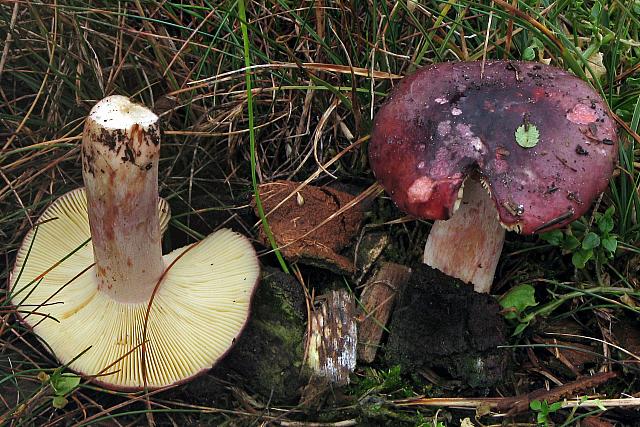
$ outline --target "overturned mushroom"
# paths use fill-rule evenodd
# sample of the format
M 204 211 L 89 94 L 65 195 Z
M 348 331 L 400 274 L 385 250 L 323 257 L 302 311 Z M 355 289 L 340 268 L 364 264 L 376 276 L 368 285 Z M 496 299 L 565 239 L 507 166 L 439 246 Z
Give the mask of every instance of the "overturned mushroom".
M 110 388 L 132 390 L 146 386 L 155 388 L 183 381 L 209 368 L 226 353 L 242 330 L 248 317 L 250 301 L 259 276 L 259 265 L 253 248 L 247 239 L 229 230 L 221 230 L 196 243 L 162 256 L 161 237 L 168 219 L 168 207 L 158 196 L 158 168 L 160 141 L 158 117 L 147 109 L 121 96 L 110 96 L 94 106 L 86 122 L 82 141 L 83 173 L 86 188 L 70 192 L 55 201 L 43 214 L 22 243 L 10 281 L 11 298 L 22 314 L 22 318 L 51 349 L 60 362 Z
M 370 162 L 376 177 L 400 208 L 419 218 L 442 220 L 435 222 L 425 249 L 425 262 L 450 275 L 472 283 L 478 291 L 489 291 L 504 239 L 502 228 L 528 234 L 562 227 L 585 213 L 595 197 L 605 189 L 617 159 L 617 139 L 615 125 L 603 100 L 587 83 L 558 68 L 530 62 L 492 61 L 485 64 L 482 77 L 480 62 L 443 63 L 426 67 L 402 81 L 376 115 L 369 152 Z M 477 180 L 488 191 L 488 195 L 471 180 Z

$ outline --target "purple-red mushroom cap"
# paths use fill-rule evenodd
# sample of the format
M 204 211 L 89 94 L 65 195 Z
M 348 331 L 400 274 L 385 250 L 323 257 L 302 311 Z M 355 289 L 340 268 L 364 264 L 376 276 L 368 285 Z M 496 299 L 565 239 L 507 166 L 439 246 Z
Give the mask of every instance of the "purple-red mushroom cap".
M 539 63 L 506 61 L 488 61 L 481 75 L 481 62 L 442 63 L 423 68 L 400 83 L 376 115 L 369 150 L 371 167 L 377 179 L 401 209 L 419 218 L 434 219 L 450 219 L 461 198 L 464 180 L 472 174 L 478 177 L 492 196 L 501 222 L 505 228 L 528 234 L 546 231 L 563 226 L 583 215 L 597 195 L 604 191 L 617 161 L 617 143 L 616 126 L 603 99 L 585 82 L 561 69 Z M 539 136 L 532 138 L 534 147 L 524 148 L 516 140 L 517 130 L 537 130 Z

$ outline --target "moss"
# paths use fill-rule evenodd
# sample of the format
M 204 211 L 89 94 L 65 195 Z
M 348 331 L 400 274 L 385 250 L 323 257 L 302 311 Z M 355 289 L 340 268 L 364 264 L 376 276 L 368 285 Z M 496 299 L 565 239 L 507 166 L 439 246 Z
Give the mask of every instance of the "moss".
M 308 382 L 308 373 L 302 368 L 304 352 L 304 334 L 306 330 L 306 312 L 305 297 L 299 284 L 290 276 L 274 269 L 266 268 L 263 274 L 262 282 L 254 298 L 250 321 L 235 347 L 216 372 L 227 377 L 236 384 L 242 384 L 252 391 L 261 395 L 265 401 L 289 403 L 294 401 L 299 397 L 302 387 Z

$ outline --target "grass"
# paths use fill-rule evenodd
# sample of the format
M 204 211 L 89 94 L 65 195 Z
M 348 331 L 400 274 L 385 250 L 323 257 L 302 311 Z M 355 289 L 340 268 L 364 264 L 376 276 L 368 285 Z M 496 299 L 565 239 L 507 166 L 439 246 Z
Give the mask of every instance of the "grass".
M 373 114 L 400 77 L 432 62 L 504 58 L 548 61 L 590 81 L 606 100 L 621 124 L 620 164 L 597 210 L 615 206 L 614 231 L 618 238 L 616 258 L 575 272 L 570 257 L 536 239 L 510 236 L 499 269 L 496 293 L 522 283 L 534 283 L 539 306 L 527 313 L 533 319 L 523 334 L 512 338 L 514 357 L 521 362 L 532 352 L 540 363 L 537 373 L 523 369 L 490 394 L 514 395 L 520 385 L 542 386 L 549 376 L 568 378 L 544 349 L 533 347 L 535 337 L 544 337 L 546 347 L 554 345 L 545 333 L 559 324 L 579 325 L 584 335 L 611 342 L 610 324 L 637 326 L 640 225 L 640 182 L 638 154 L 640 114 L 640 2 L 619 0 L 369 1 L 177 1 L 83 2 L 68 0 L 42 3 L 0 0 L 0 235 L 0 279 L 6 283 L 20 241 L 46 206 L 60 194 L 82 185 L 79 143 L 82 121 L 96 100 L 113 93 L 128 95 L 162 113 L 165 131 L 160 169 L 161 194 L 168 199 L 174 211 L 166 247 L 176 247 L 195 240 L 224 224 L 250 236 L 256 236 L 255 220 L 245 209 L 258 184 L 279 179 L 310 180 L 315 184 L 340 183 L 366 189 L 373 181 L 366 158 L 366 143 L 353 144 L 369 136 Z M 138 395 L 116 394 L 82 381 L 62 410 L 52 407 L 53 388 L 39 373 L 52 374 L 59 366 L 42 344 L 17 321 L 5 287 L 0 294 L 0 424 L 44 425 L 103 422 L 119 425 L 147 423 L 255 423 L 293 419 L 423 424 L 450 412 L 387 406 L 388 400 L 409 394 L 454 395 L 459 392 L 430 385 L 424 378 L 407 379 L 391 391 L 383 362 L 372 371 L 359 368 L 357 377 L 370 388 L 351 388 L 347 407 L 325 408 L 320 416 L 268 404 L 268 397 L 228 392 L 225 398 L 206 400 L 186 388 Z M 419 257 L 428 224 L 394 221 L 404 216 L 383 196 L 377 197 L 368 222 L 394 237 L 390 256 L 411 264 Z M 607 395 L 622 398 L 639 390 L 637 382 L 630 373 L 608 384 Z M 634 372 L 628 356 L 600 343 L 592 348 L 606 354 L 627 372 Z M 364 411 L 357 403 L 365 395 L 383 403 L 379 412 Z M 584 413 L 562 409 L 551 415 L 568 422 Z M 265 248 L 262 262 L 287 267 Z M 629 413 L 613 409 L 604 415 L 622 421 Z M 533 423 L 533 412 L 522 420 Z

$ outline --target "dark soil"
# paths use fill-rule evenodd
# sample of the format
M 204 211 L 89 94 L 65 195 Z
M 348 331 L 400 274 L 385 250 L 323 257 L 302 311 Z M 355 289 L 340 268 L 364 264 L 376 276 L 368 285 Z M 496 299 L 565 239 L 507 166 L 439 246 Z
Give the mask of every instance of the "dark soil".
M 386 358 L 390 364 L 400 364 L 404 372 L 416 372 L 423 368 L 428 368 L 446 372 L 470 387 L 488 387 L 501 382 L 507 368 L 508 354 L 505 349 L 496 348 L 507 343 L 506 328 L 503 318 L 499 313 L 500 307 L 490 295 L 474 292 L 471 286 L 448 276 L 426 265 L 421 265 L 414 268 L 409 282 L 401 294 L 392 318 L 388 343 L 386 347 Z

